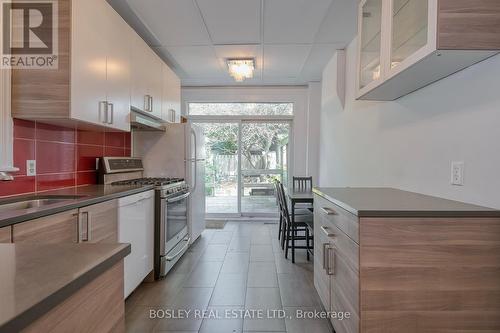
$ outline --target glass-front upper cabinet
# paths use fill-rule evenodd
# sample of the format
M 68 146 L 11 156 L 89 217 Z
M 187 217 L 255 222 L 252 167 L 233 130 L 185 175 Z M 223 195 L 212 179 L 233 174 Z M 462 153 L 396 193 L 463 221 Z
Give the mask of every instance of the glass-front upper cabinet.
M 358 15 L 358 66 L 356 99 L 385 101 L 397 99 L 492 56 L 500 52 L 500 38 L 492 31 L 498 31 L 498 23 L 500 19 L 499 0 L 479 1 L 481 5 L 471 5 L 471 1 L 445 0 L 360 0 Z
M 390 67 L 392 69 L 396 67 L 409 57 L 428 44 L 428 29 L 429 23 L 428 14 L 429 0 L 392 0 L 391 13 L 392 17 L 391 40 Z
M 382 17 L 383 0 L 363 0 L 360 6 L 360 20 L 359 25 L 360 37 L 359 46 L 360 44 L 359 65 L 359 89 L 362 89 L 366 87 L 371 83 L 381 78 L 381 73 Z

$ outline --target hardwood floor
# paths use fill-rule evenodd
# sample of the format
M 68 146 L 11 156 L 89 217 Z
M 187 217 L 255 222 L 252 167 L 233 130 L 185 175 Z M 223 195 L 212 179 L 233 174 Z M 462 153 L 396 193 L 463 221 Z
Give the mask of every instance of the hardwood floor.
M 305 251 L 297 251 L 296 264 L 284 258 L 277 239 L 277 224 L 270 224 L 251 222 L 228 222 L 223 230 L 206 230 L 201 237 L 182 258 L 166 279 L 153 283 L 144 283 L 126 300 L 126 332 L 165 332 L 234 333 L 247 332 L 332 333 L 331 327 L 327 319 L 298 319 L 296 315 L 297 311 L 312 311 L 321 309 L 319 297 L 314 289 L 312 260 L 307 263 Z M 150 318 L 150 310 L 192 310 L 188 318 L 168 319 Z M 194 314 L 195 310 L 207 310 L 205 318 L 200 318 Z M 254 317 L 235 315 L 242 313 L 249 315 L 250 311 L 263 314 Z M 281 310 L 284 312 L 268 312 L 267 310 Z M 227 316 L 228 311 L 233 315 Z

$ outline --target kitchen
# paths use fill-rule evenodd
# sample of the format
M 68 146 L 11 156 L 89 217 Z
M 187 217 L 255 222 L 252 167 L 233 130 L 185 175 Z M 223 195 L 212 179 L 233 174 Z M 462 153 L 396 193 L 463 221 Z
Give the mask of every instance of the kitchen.
M 2 65 L 0 71 L 0 276 L 0 332 L 158 332 L 500 332 L 500 214 L 497 143 L 500 100 L 496 91 L 500 75 L 500 8 L 495 0 L 448 1 L 348 0 L 236 0 L 46 0 L 2 3 Z

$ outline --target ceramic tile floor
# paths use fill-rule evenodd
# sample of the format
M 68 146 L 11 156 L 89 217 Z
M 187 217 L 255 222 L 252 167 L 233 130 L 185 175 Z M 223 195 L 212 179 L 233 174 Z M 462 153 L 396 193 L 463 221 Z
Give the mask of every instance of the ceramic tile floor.
M 126 300 L 126 324 L 127 332 L 168 332 L 231 333 L 250 332 L 331 333 L 332 329 L 327 320 L 303 320 L 294 318 L 297 311 L 321 310 L 320 301 L 313 284 L 313 270 L 312 261 L 307 262 L 304 250 L 297 250 L 296 265 L 285 259 L 277 239 L 278 225 L 260 222 L 228 222 L 223 230 L 206 230 L 201 237 L 188 251 L 164 280 L 153 283 L 144 283 Z M 170 319 L 149 319 L 150 310 L 165 310 L 192 310 L 188 318 Z M 232 314 L 246 313 L 261 314 L 261 318 L 226 317 L 226 311 L 232 311 Z M 278 317 L 268 318 L 268 310 L 284 310 L 287 318 Z M 195 310 L 205 311 L 205 318 L 193 315 Z

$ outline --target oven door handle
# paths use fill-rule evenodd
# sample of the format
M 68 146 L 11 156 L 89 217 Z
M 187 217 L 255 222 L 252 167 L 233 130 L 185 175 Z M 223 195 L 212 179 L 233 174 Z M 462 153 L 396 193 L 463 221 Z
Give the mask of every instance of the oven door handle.
M 171 261 L 175 259 L 178 256 L 185 251 L 185 250 L 189 245 L 191 241 L 191 238 L 186 238 L 183 240 L 187 243 L 175 254 L 170 256 L 167 256 L 166 259 L 167 261 Z
M 171 203 L 183 200 L 184 199 L 185 199 L 190 196 L 191 193 L 189 191 L 188 193 L 181 195 L 181 196 L 170 199 L 166 199 L 167 204 L 168 203 Z

